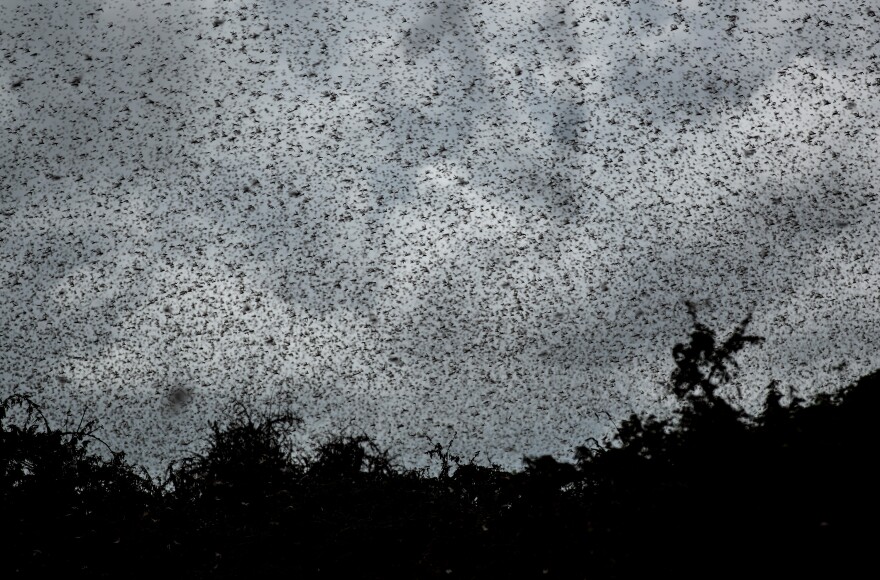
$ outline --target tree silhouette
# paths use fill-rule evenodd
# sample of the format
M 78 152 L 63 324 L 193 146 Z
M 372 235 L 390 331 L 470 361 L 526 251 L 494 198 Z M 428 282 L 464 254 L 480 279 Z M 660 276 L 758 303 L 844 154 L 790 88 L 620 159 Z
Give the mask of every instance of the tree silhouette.
M 695 328 L 690 334 L 690 345 L 676 344 L 672 351 L 677 368 L 673 372 L 671 378 L 671 390 L 681 401 L 690 402 L 705 400 L 711 403 L 718 403 L 717 389 L 732 379 L 733 370 L 739 367 L 733 356 L 748 344 L 758 344 L 764 341 L 763 337 L 746 335 L 745 330 L 751 320 L 751 314 L 747 315 L 735 328 L 731 336 L 720 345 L 716 343 L 715 333 L 697 320 L 695 304 L 686 300 L 687 309 Z

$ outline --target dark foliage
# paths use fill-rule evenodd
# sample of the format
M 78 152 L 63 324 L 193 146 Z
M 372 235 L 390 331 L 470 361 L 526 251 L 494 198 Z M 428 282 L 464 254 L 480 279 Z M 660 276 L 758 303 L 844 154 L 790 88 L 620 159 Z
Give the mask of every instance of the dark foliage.
M 80 424 L 76 430 L 68 432 L 51 429 L 37 405 L 26 395 L 13 395 L 0 403 L 0 523 L 3 527 L 3 576 L 10 572 L 45 573 L 60 572 L 88 576 L 101 570 L 119 570 L 138 566 L 139 562 L 148 562 L 151 539 L 160 537 L 148 516 L 149 509 L 161 497 L 149 478 L 139 474 L 126 463 L 121 453 L 115 453 L 109 461 L 90 451 L 89 444 L 101 441 L 94 436 L 95 423 Z M 21 426 L 7 420 L 11 412 L 24 410 Z M 133 551 L 128 548 L 135 543 L 140 547 Z
M 877 434 L 873 419 L 880 402 L 880 371 L 833 395 L 821 396 L 810 404 L 793 397 L 786 406 L 775 382 L 769 386 L 765 410 L 750 418 L 718 394 L 732 378 L 737 351 L 761 338 L 745 335 L 748 317 L 721 343 L 688 306 L 695 323 L 689 343 L 673 347 L 676 366 L 668 386 L 681 402 L 680 412 L 671 421 L 633 416 L 619 427 L 617 439 L 578 448 L 574 465 L 546 456 L 524 459 L 524 470 L 513 473 L 463 460 L 433 440 L 427 452 L 439 465 L 439 474 L 400 469 L 365 435 L 332 437 L 311 456 L 298 456 L 285 443 L 300 421 L 292 413 L 256 416 L 239 407 L 223 427 L 214 423 L 208 452 L 171 466 L 160 483 L 130 467 L 122 454 L 93 454 L 95 422 L 68 431 L 52 430 L 31 398 L 17 394 L 0 403 L 0 520 L 5 534 L 0 576 L 149 577 L 234 578 L 260 576 L 367 578 L 624 578 L 659 574 L 680 577 L 741 577 L 745 574 L 844 575 L 871 564 L 878 515 Z

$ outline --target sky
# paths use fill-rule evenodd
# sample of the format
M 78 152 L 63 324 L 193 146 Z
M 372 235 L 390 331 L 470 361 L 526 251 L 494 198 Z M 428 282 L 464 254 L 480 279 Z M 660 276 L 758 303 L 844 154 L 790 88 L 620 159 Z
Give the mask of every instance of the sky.
M 693 329 L 684 301 L 695 303 L 699 319 L 723 337 L 750 314 L 749 332 L 767 340 L 740 353 L 741 373 L 722 393 L 751 413 L 759 409 L 771 379 L 803 397 L 840 388 L 880 366 L 878 146 L 880 2 L 629 1 L 507 2 L 324 1 L 0 1 L 0 396 L 30 392 L 57 424 L 85 413 L 100 420 L 102 438 L 157 474 L 171 460 L 204 449 L 209 425 L 239 400 L 255 409 L 290 409 L 302 417 L 302 446 L 339 432 L 367 433 L 407 467 L 425 464 L 429 438 L 477 460 L 517 469 L 523 456 L 550 453 L 565 461 L 590 438 L 612 437 L 619 422 L 632 414 L 667 416 L 675 406 L 664 383 L 674 367 L 670 349 Z

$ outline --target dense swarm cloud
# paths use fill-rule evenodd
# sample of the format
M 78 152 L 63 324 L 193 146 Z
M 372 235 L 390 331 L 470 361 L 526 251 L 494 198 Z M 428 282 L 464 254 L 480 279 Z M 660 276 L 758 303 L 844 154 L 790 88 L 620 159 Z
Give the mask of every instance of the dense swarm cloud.
M 39 3 L 21 0 L 0 4 L 0 101 L 5 139 L 0 140 L 0 329 L 1 394 L 27 388 L 55 407 L 96 411 L 114 442 L 155 467 L 199 438 L 196 431 L 232 400 L 291 405 L 306 417 L 309 436 L 346 426 L 367 430 L 412 463 L 420 461 L 414 432 L 444 438 L 456 430 L 462 451 L 491 450 L 488 459 L 515 466 L 523 453 L 567 455 L 590 436 L 601 436 L 630 412 L 664 412 L 670 400 L 660 383 L 673 367 L 669 349 L 691 329 L 683 300 L 695 301 L 705 322 L 722 332 L 753 311 L 752 331 L 768 341 L 744 354 L 738 396 L 753 406 L 772 377 L 795 381 L 802 391 L 836 387 L 879 365 L 877 144 L 880 8 L 868 2 L 771 3 L 671 1 L 593 2 L 240 2 L 232 1 Z

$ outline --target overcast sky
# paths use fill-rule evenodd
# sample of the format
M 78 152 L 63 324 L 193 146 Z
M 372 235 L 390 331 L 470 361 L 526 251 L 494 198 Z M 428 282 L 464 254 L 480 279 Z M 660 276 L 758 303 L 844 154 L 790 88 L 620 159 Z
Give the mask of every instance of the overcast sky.
M 868 2 L 631 1 L 507 2 L 320 1 L 56 2 L 1 0 L 0 10 L 0 395 L 30 391 L 59 422 L 66 408 L 100 418 L 106 439 L 152 469 L 199 446 L 209 420 L 236 398 L 254 405 L 286 405 L 304 417 L 303 438 L 344 430 L 365 431 L 413 466 L 429 446 L 418 432 L 445 441 L 458 432 L 453 450 L 517 468 L 523 454 L 551 453 L 564 460 L 590 436 L 601 438 L 630 413 L 667 413 L 671 402 L 662 384 L 673 368 L 671 348 L 692 330 L 684 300 L 696 302 L 700 319 L 723 336 L 751 312 L 750 332 L 768 339 L 740 355 L 739 403 L 754 410 L 772 378 L 805 394 L 837 388 L 880 366 L 878 144 L 880 4 Z

